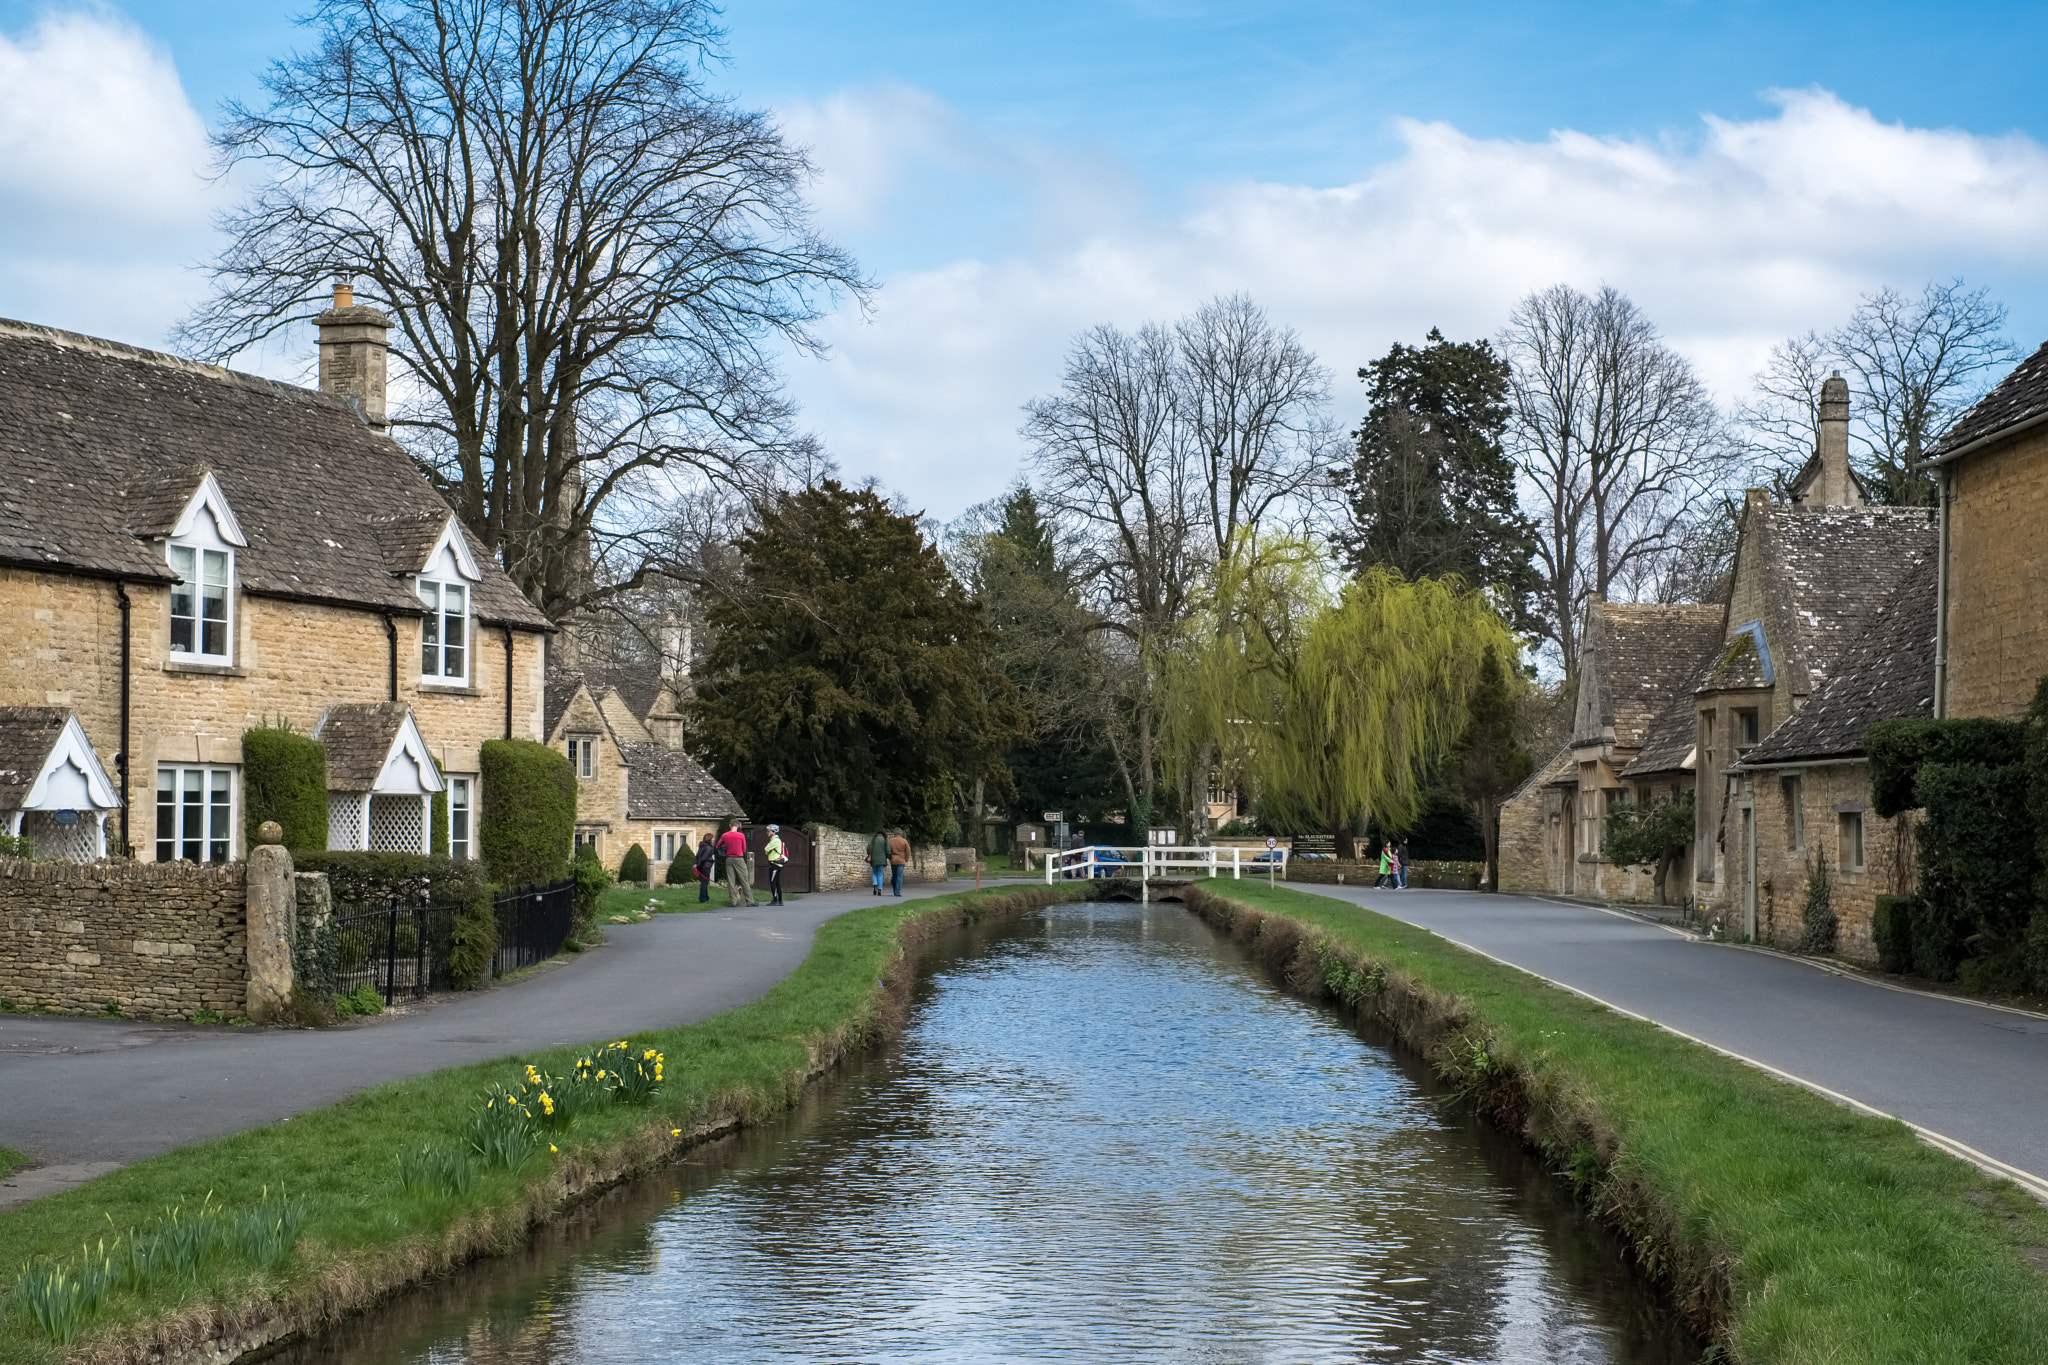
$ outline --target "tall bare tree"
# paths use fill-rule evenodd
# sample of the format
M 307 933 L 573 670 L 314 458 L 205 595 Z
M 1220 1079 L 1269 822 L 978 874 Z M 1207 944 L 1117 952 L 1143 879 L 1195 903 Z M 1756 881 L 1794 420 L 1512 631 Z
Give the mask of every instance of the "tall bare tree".
M 1789 497 L 1789 485 L 1817 448 L 1817 424 L 1821 387 L 1840 362 L 1827 341 L 1813 330 L 1774 344 L 1763 367 L 1751 378 L 1751 392 L 1734 407 L 1738 436 L 1761 477 L 1767 477 L 1781 502 Z
M 1206 571 L 1267 524 L 1294 514 L 1318 478 L 1327 442 L 1328 377 L 1292 332 L 1277 327 L 1249 298 L 1235 295 L 1213 301 L 1171 327 L 1150 323 L 1131 333 L 1103 324 L 1075 339 L 1057 393 L 1029 402 L 1022 434 L 1030 446 L 1038 491 L 1047 507 L 1074 527 L 1076 584 L 1093 610 L 1106 682 L 1098 697 L 1134 824 L 1149 822 L 1159 804 L 1159 713 L 1154 697 L 1156 655 L 1190 613 Z
M 1611 286 L 1589 296 L 1561 283 L 1529 295 L 1516 306 L 1502 335 L 1502 349 L 1512 368 L 1508 445 L 1526 481 L 1538 530 L 1537 560 L 1543 579 L 1543 633 L 1556 645 L 1568 684 L 1575 684 L 1584 604 L 1646 580 L 1654 563 L 1686 542 L 1690 505 L 1698 495 L 1717 486 L 1732 469 L 1731 454 L 1707 391 L 1686 360 L 1661 342 L 1654 326 L 1633 302 Z
M 848 257 L 813 233 L 802 193 L 811 169 L 762 114 L 741 110 L 706 88 L 703 65 L 722 37 L 704 0 L 321 0 L 310 21 L 316 43 L 270 69 L 266 108 L 231 105 L 216 144 L 223 170 L 249 165 L 262 183 L 222 224 L 231 241 L 213 269 L 218 293 L 183 329 L 190 350 L 221 357 L 314 316 L 335 278 L 359 280 L 362 299 L 393 315 L 397 428 L 410 433 L 415 457 L 526 592 L 553 615 L 573 612 L 634 576 L 599 583 L 586 570 L 589 551 L 659 524 L 629 505 L 637 495 L 660 501 L 662 472 L 741 482 L 755 469 L 810 456 L 770 362 L 776 346 L 816 347 L 810 326 L 831 298 L 866 288 Z

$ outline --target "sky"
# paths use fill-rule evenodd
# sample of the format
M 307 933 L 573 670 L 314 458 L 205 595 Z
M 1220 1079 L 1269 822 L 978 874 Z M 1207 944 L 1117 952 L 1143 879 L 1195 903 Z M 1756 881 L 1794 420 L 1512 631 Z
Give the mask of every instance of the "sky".
M 1841 322 L 1864 291 L 1961 276 L 2010 306 L 2012 339 L 2029 352 L 2048 335 L 2048 5 L 1549 4 L 1203 3 L 1198 0 L 1043 0 L 1032 6 L 731 0 L 715 83 L 813 152 L 818 223 L 881 284 L 867 309 L 845 307 L 823 322 L 824 358 L 790 357 L 785 374 L 805 420 L 851 479 L 873 477 L 938 518 L 1000 493 L 1023 471 L 1020 406 L 1057 386 L 1063 352 L 1084 327 L 1175 319 L 1217 294 L 1245 291 L 1316 351 L 1330 372 L 1334 417 L 1352 424 L 1365 407 L 1357 367 L 1436 326 L 1456 340 L 1496 334 L 1519 297 L 1555 282 L 1630 293 L 1726 403 L 1738 398 L 1774 340 Z M 181 0 L 42 5 L 0 0 L 0 315 L 156 346 L 206 292 L 202 263 L 220 247 L 210 221 L 243 187 L 209 179 L 206 132 L 228 100 L 260 101 L 263 66 L 307 41 L 290 4 Z M 248 358 L 250 367 L 288 376 L 311 359 L 310 335 L 294 350 Z

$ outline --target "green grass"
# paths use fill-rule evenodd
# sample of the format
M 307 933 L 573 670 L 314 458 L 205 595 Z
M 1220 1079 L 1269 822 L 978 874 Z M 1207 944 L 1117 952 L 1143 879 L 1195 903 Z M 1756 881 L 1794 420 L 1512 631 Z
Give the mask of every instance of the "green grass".
M 981 913 L 1009 891 L 863 905 L 820 926 L 805 962 L 758 1001 L 686 1028 L 632 1035 L 632 1048 L 654 1047 L 667 1055 L 666 1083 L 645 1106 L 605 1105 L 591 1111 L 522 1174 L 486 1169 L 463 1194 L 405 1189 L 398 1158 L 427 1144 L 457 1147 L 488 1086 L 516 1083 L 525 1063 L 560 1074 L 591 1053 L 588 1047 L 533 1053 L 370 1088 L 326 1109 L 136 1163 L 69 1191 L 0 1214 L 0 1288 L 41 1257 L 75 1257 L 82 1245 L 152 1224 L 174 1205 L 190 1210 L 207 1197 L 231 1211 L 283 1192 L 304 1202 L 306 1217 L 300 1253 L 269 1269 L 225 1256 L 174 1282 L 113 1290 L 90 1332 L 117 1332 L 200 1304 L 255 1304 L 248 1316 L 261 1319 L 280 1298 L 301 1313 L 360 1306 L 372 1295 L 435 1273 L 455 1260 L 523 1238 L 530 1211 L 555 1207 L 572 1174 L 623 1170 L 680 1149 L 692 1127 L 719 1118 L 759 1116 L 786 1108 L 798 1098 L 813 1046 L 874 1035 L 880 1026 L 878 981 L 899 958 L 899 929 L 911 918 Z M 0 1317 L 0 1363 L 48 1362 L 58 1348 L 12 1315 Z
M 721 884 L 714 884 L 709 902 L 699 903 L 696 885 L 686 886 L 658 886 L 644 890 L 632 887 L 614 888 L 604 892 L 600 901 L 599 923 L 607 923 L 612 915 L 634 916 L 644 913 L 694 913 L 731 908 L 731 897 Z M 757 884 L 755 888 L 756 904 L 766 903 L 767 893 L 765 886 Z M 785 892 L 784 903 L 793 903 L 804 897 L 794 892 Z M 649 901 L 658 903 L 650 908 Z
M 17 1171 L 26 1169 L 35 1164 L 32 1158 L 18 1150 L 0 1147 L 0 1178 L 5 1178 Z
M 1011 857 L 1008 852 L 980 855 L 984 870 L 983 877 L 1011 875 Z M 964 869 L 957 869 L 948 874 L 953 878 L 966 878 L 971 879 L 976 875 L 972 867 Z
M 1706 1049 L 1446 943 L 1423 930 L 1326 897 L 1244 881 L 1203 883 L 1213 893 L 1303 922 L 1338 947 L 1468 1003 L 1471 1015 L 1459 1047 L 1481 1039 L 1491 1060 L 1521 1078 L 1538 1129 L 1546 1112 L 1590 1114 L 1610 1149 L 1604 1172 L 1584 1148 L 1551 1151 L 1556 1163 L 1594 1180 L 1589 1196 L 1596 1206 L 1617 1207 L 1696 1266 L 1720 1257 L 1732 1286 L 1727 1344 L 1733 1359 L 1787 1365 L 1810 1362 L 2038 1365 L 2048 1357 L 2048 1210 L 2022 1191 L 1922 1144 L 1901 1123 L 1865 1117 Z

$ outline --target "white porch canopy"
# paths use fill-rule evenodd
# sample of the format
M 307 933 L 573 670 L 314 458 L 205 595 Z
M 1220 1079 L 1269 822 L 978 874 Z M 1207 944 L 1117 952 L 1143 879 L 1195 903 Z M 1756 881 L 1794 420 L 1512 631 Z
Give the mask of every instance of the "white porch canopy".
M 431 809 L 433 796 L 446 789 L 410 709 L 398 703 L 376 706 L 332 708 L 316 733 L 329 750 L 329 848 L 426 854 L 432 851 Z
M 105 817 L 121 805 L 116 786 L 99 760 L 76 716 L 53 708 L 0 708 L 0 746 L 10 754 L 0 799 L 16 798 L 0 815 L 10 836 L 28 835 L 39 857 L 87 863 L 107 856 Z

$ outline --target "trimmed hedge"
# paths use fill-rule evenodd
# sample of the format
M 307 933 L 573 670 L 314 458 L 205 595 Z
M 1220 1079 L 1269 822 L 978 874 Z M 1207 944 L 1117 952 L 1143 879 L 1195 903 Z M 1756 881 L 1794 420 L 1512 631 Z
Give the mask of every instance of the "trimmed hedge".
M 479 854 L 493 881 L 505 885 L 548 882 L 560 878 L 571 853 L 576 814 L 577 782 L 567 755 L 535 741 L 496 739 L 481 745 L 481 781 L 484 797 L 477 830 Z
M 694 866 L 695 852 L 693 847 L 684 850 L 667 864 L 665 876 L 665 884 L 671 886 L 682 886 L 695 884 L 696 878 Z
M 448 953 L 451 981 L 459 989 L 476 989 L 489 980 L 496 949 L 496 919 L 489 886 L 480 862 L 428 855 L 338 850 L 294 854 L 296 871 L 324 873 L 328 877 L 336 916 L 369 912 L 400 904 L 454 905 L 458 910 L 450 930 Z M 329 965 L 319 945 L 302 945 L 297 968 L 304 983 L 323 991 L 333 984 L 323 977 Z
M 1906 719 L 1878 722 L 1866 731 L 1865 748 L 1870 757 L 1873 807 L 1878 815 L 1889 818 L 1924 804 L 1915 791 L 1919 769 L 1926 763 L 1961 764 L 2000 767 L 2020 762 L 2025 752 L 2025 728 L 2019 723 L 1985 719 L 1946 720 Z
M 257 845 L 256 833 L 261 824 L 274 819 L 283 829 L 283 844 L 294 853 L 326 849 L 329 835 L 325 747 L 317 741 L 280 726 L 252 728 L 241 734 L 246 848 Z
M 649 879 L 649 858 L 643 847 L 637 842 L 630 846 L 623 858 L 618 875 L 619 881 L 623 883 L 646 883 Z
M 1872 927 L 1872 935 L 1881 971 L 1900 975 L 1912 969 L 1913 957 L 1913 896 L 1878 895 L 1875 899 Z

